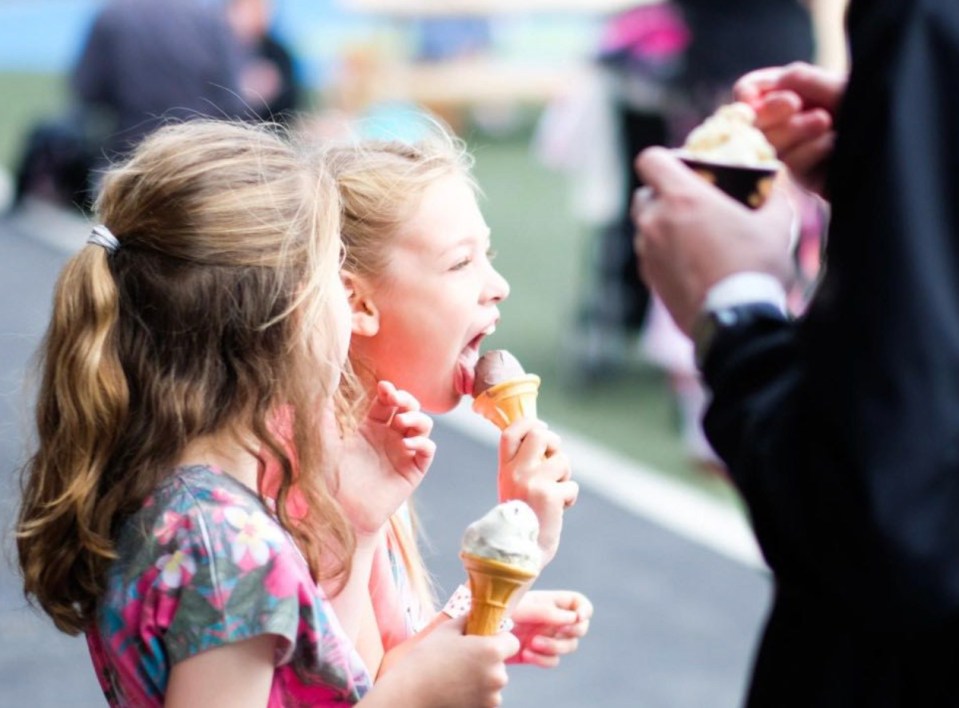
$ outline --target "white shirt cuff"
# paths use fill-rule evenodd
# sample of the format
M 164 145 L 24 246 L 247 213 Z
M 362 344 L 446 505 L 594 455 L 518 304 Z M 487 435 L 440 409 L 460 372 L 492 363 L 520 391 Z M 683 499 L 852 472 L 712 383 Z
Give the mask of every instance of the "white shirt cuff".
M 723 309 L 742 305 L 763 303 L 774 305 L 783 315 L 787 315 L 786 298 L 786 291 L 778 279 L 771 275 L 759 272 L 741 272 L 726 277 L 714 284 L 707 292 L 703 307 L 705 311 L 714 312 Z

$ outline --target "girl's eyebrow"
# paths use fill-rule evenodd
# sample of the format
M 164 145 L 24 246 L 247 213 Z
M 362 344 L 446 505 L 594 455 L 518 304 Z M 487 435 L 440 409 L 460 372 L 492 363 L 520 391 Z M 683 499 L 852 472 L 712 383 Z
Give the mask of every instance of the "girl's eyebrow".
M 487 227 L 477 234 L 465 236 L 443 249 L 442 253 L 444 254 L 461 247 L 466 246 L 471 246 L 478 241 L 482 242 L 488 247 L 491 241 L 491 229 Z

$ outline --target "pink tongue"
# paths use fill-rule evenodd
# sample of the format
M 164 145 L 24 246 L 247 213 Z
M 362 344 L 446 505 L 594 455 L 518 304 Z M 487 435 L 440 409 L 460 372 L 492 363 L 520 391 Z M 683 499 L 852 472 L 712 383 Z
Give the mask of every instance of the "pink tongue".
M 458 362 L 458 367 L 455 384 L 457 390 L 460 395 L 472 395 L 475 376 L 475 367 L 479 357 L 478 351 L 471 347 L 467 347 L 460 355 Z

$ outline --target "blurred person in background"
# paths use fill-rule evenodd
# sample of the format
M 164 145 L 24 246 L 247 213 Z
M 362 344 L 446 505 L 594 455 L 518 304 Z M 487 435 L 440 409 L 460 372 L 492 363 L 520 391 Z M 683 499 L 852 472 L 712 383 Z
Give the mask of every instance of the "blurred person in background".
M 595 284 L 581 305 L 573 344 L 578 377 L 615 375 L 632 353 L 630 349 L 638 336 L 643 359 L 667 371 L 685 451 L 692 461 L 712 472 L 723 468 L 704 436 L 700 420 L 706 397 L 694 364 L 691 343 L 676 327 L 662 305 L 652 297 L 639 276 L 639 263 L 632 245 L 636 230 L 629 211 L 629 198 L 643 183 L 632 168 L 632 157 L 650 145 L 679 145 L 689 131 L 721 104 L 730 101 L 733 82 L 747 70 L 799 60 L 812 61 L 814 54 L 814 27 L 809 5 L 799 0 L 676 0 L 641 4 L 611 17 L 604 28 L 598 56 L 603 78 L 546 110 L 538 137 L 539 159 L 568 173 L 576 188 L 577 217 L 596 233 Z M 804 209 L 801 233 L 805 252 L 818 237 L 822 221 L 814 208 Z
M 697 358 L 712 395 L 704 426 L 748 506 L 754 531 L 776 579 L 774 601 L 753 671 L 750 707 L 895 706 L 951 707 L 959 704 L 959 394 L 954 382 L 959 371 L 959 217 L 955 166 L 959 160 L 959 5 L 952 0 L 853 0 L 847 13 L 852 67 L 848 78 L 803 64 L 752 72 L 737 84 L 737 96 L 755 106 L 760 126 L 796 179 L 831 203 L 825 274 L 805 314 L 795 321 L 785 316 L 783 278 L 791 269 L 786 249 L 790 212 L 779 197 L 753 213 L 704 182 L 666 150 L 650 149 L 639 156 L 638 169 L 654 190 L 637 198 L 638 243 L 645 274 L 678 324 L 695 338 Z
M 71 75 L 70 84 L 89 130 L 102 135 L 102 155 L 110 161 L 123 156 L 145 136 L 166 121 L 199 117 L 230 118 L 250 115 L 241 88 L 242 49 L 226 20 L 222 6 L 197 0 L 108 0 L 96 15 Z
M 271 27 L 275 6 L 273 0 L 226 0 L 226 16 L 243 53 L 240 76 L 242 97 L 260 120 L 289 123 L 303 107 L 302 89 L 298 81 L 294 56 L 286 44 L 276 34 Z

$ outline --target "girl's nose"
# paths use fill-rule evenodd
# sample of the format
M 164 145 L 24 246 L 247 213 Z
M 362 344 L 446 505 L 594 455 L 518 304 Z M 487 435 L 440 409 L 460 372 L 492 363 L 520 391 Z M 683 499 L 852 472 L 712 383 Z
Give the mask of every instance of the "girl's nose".
M 494 302 L 499 302 L 506 299 L 510 292 L 510 287 L 508 281 L 491 265 L 489 269 L 489 275 L 485 289 L 485 299 Z

